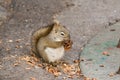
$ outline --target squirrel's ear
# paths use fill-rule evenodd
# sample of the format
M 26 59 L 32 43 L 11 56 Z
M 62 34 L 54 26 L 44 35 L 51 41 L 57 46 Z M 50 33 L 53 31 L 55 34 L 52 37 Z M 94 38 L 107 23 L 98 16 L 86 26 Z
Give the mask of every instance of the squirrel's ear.
M 54 26 L 58 27 L 59 23 L 59 21 L 57 20 L 53 20 L 54 24 Z
M 59 21 L 55 20 L 52 22 L 54 22 L 53 31 L 55 31 L 55 33 L 58 31 L 59 27 Z

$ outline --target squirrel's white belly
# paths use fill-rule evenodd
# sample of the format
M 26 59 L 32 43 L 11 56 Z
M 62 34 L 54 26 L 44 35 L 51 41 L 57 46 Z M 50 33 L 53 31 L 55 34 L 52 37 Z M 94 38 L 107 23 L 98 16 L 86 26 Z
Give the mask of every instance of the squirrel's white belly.
M 47 47 L 45 50 L 46 53 L 48 57 L 49 61 L 49 62 L 53 62 L 58 60 L 62 58 L 64 54 L 64 47 L 63 46 L 58 48 L 53 48 Z

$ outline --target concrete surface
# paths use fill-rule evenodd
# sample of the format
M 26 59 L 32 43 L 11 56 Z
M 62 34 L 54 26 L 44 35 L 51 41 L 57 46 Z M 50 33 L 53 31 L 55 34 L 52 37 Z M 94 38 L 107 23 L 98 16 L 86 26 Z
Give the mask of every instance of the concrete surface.
M 52 18 L 56 13 L 57 15 L 57 19 L 71 31 L 71 35 L 73 40 L 73 49 L 65 54 L 64 59 L 70 63 L 72 64 L 74 59 L 79 59 L 79 54 L 83 45 L 87 44 L 88 40 L 90 39 L 100 31 L 101 31 L 113 24 L 119 21 L 120 17 L 120 4 L 119 6 L 120 1 L 118 0 L 68 0 L 11 0 L 13 1 L 10 6 L 3 6 L 6 8 L 12 7 L 13 8 L 13 12 L 10 20 L 5 23 L 4 25 L 0 26 L 0 79 L 3 80 L 28 80 L 31 78 L 29 77 L 34 77 L 38 80 L 53 80 L 53 79 L 57 80 L 61 80 L 66 75 L 60 76 L 56 78 L 51 74 L 50 74 L 43 69 L 41 68 L 33 68 L 30 70 L 26 70 L 25 68 L 30 66 L 23 61 L 19 61 L 19 57 L 26 55 L 30 56 L 30 40 L 32 32 L 43 26 L 50 24 L 52 22 Z M 13 67 L 13 65 L 16 61 L 21 63 L 20 64 L 19 66 Z M 18 44 L 17 40 L 19 40 L 20 38 L 20 42 Z M 72 80 L 71 78 L 67 78 L 67 80 Z M 79 80 L 77 78 L 73 80 Z M 4 1 L 8 1 L 10 0 L 6 0 Z
M 11 0 L 9 0 L 9 4 L 6 0 L 0 0 L 0 25 L 1 25 L 5 22 L 7 21 L 5 20 L 8 20 L 11 14 L 10 13 L 8 10 L 8 5 L 10 5 Z M 5 5 L 6 3 L 6 7 Z M 9 6 L 9 8 L 10 8 L 10 7 Z
M 53 23 L 52 18 L 54 14 L 60 12 L 66 8 L 68 8 L 65 1 L 51 0 L 29 0 L 13 0 L 13 3 L 11 4 L 13 7 L 13 15 L 12 15 L 10 20 L 5 23 L 4 25 L 0 26 L 0 80 L 31 80 L 31 77 L 33 77 L 37 80 L 60 80 L 67 76 L 67 75 L 60 76 L 56 78 L 54 76 L 44 69 L 37 66 L 36 67 L 32 67 L 24 61 L 23 61 L 19 59 L 20 57 L 29 56 L 31 55 L 31 48 L 30 41 L 32 32 L 36 30 L 41 27 L 45 26 L 51 23 L 52 21 Z M 16 62 L 20 64 L 18 66 L 14 66 L 14 65 Z M 26 68 L 30 68 L 32 69 L 31 70 L 27 70 Z M 66 78 L 70 80 L 72 79 L 70 78 Z M 70 3 L 72 2 L 68 2 L 67 5 Z M 39 64 L 38 62 L 37 64 Z
M 98 80 L 120 80 L 120 75 L 115 73 L 119 70 L 120 64 L 120 48 L 117 48 L 118 43 L 120 38 L 120 23 L 116 23 L 118 24 L 115 24 L 111 26 L 107 29 L 104 30 L 97 35 L 93 38 L 90 41 L 85 47 L 83 51 L 82 52 L 80 57 L 82 61 L 81 61 L 80 65 L 82 73 L 87 77 L 92 78 L 96 78 Z M 110 31 L 114 29 L 116 31 Z
M 57 19 L 63 24 L 71 30 L 71 34 L 74 44 L 73 43 L 73 48 L 72 53 L 74 54 L 80 52 L 80 48 L 85 44 L 86 44 L 89 39 L 90 39 L 99 32 L 99 31 L 104 30 L 104 29 L 109 27 L 109 25 L 111 25 L 119 21 L 120 17 L 120 7 L 119 9 L 120 5 L 119 6 L 120 1 L 118 0 L 93 0 L 95 1 L 91 0 L 73 0 L 73 2 L 75 5 L 71 8 L 61 12 L 60 14 L 59 12 Z

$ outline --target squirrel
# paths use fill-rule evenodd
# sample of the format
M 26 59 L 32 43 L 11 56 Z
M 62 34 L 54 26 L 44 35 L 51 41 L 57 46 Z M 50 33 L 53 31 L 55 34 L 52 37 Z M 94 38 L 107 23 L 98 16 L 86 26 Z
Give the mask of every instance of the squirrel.
M 70 33 L 69 30 L 66 27 L 61 25 L 59 22 L 55 21 L 53 24 L 47 26 L 36 31 L 32 34 L 32 50 L 37 55 L 43 58 L 42 58 L 45 62 L 49 62 L 49 63 L 54 62 L 60 60 L 64 56 L 64 51 L 65 51 L 65 49 L 68 49 L 71 48 L 72 43 L 70 39 Z M 69 45 L 69 43 L 68 44 L 66 42 L 70 42 L 71 44 Z M 66 47 L 67 44 L 67 47 Z

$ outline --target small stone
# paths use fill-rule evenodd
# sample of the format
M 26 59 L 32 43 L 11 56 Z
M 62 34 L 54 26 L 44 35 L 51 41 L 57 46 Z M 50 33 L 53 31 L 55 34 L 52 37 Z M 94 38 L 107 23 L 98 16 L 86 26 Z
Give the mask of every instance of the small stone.
M 104 67 L 103 63 L 102 65 L 101 63 L 100 67 Z
M 9 43 L 10 41 L 10 43 L 14 41 L 12 40 L 8 40 Z
M 110 73 L 109 76 L 112 77 L 116 74 L 113 73 Z
M 21 48 L 23 48 L 23 46 L 18 46 Z

